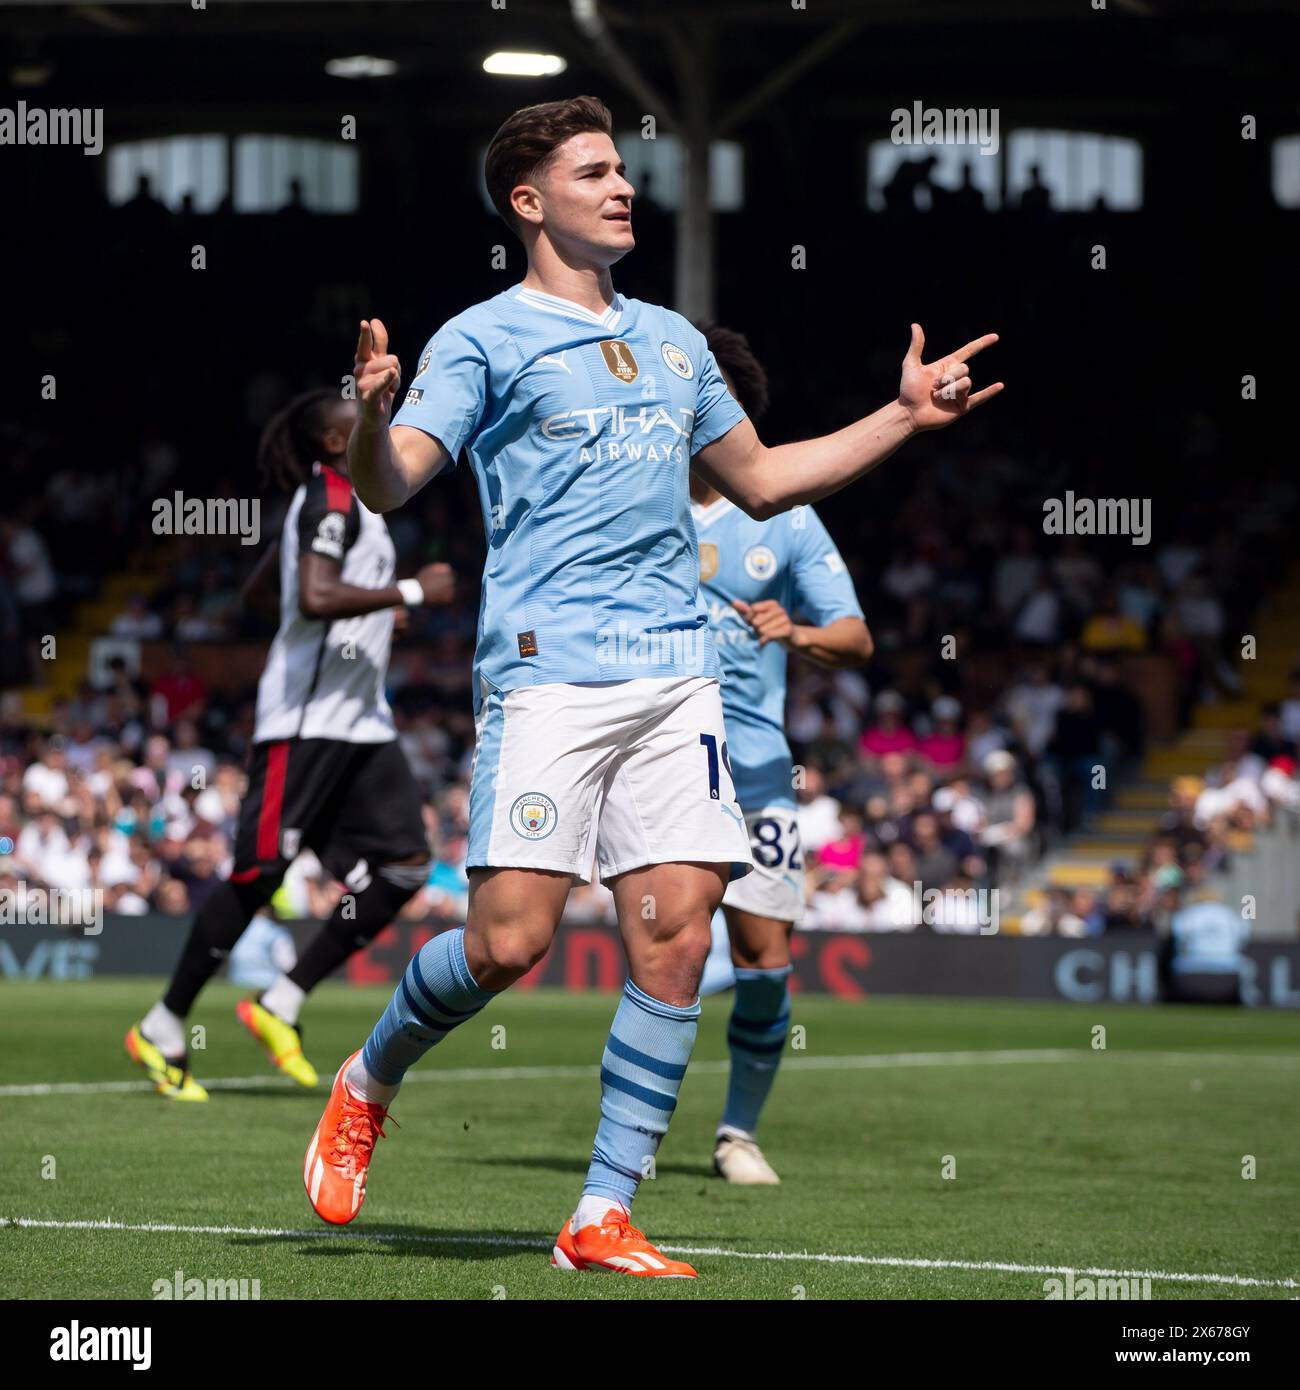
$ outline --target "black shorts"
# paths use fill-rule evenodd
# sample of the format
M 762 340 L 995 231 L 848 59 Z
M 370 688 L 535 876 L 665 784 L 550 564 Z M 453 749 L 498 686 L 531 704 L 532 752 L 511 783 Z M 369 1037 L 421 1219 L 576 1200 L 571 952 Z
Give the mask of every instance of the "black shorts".
M 264 873 L 279 880 L 302 848 L 311 848 L 334 877 L 344 881 L 362 859 L 371 867 L 429 855 L 422 811 L 422 798 L 398 742 L 362 744 L 326 739 L 287 739 L 255 745 L 249 771 L 250 785 L 241 805 L 231 880 L 249 881 Z

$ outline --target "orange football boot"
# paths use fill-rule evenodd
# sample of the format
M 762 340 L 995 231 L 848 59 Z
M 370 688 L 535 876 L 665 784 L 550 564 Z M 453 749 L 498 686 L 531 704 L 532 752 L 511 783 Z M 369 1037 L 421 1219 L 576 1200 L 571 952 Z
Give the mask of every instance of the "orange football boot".
M 568 1271 L 591 1270 L 603 1272 L 618 1272 L 644 1277 L 698 1278 L 696 1270 L 688 1264 L 669 1259 L 656 1250 L 641 1231 L 631 1226 L 628 1215 L 621 1207 L 611 1206 L 599 1225 L 588 1225 L 574 1233 L 571 1218 L 563 1227 L 553 1248 L 552 1267 Z
M 367 1173 L 377 1138 L 386 1137 L 381 1126 L 388 1113 L 384 1106 L 355 1099 L 347 1089 L 344 1079 L 347 1070 L 359 1054 L 360 1049 L 346 1059 L 336 1075 L 328 1102 L 305 1156 L 304 1183 L 313 1208 L 322 1219 L 333 1224 L 346 1224 L 356 1216 L 364 1200 Z

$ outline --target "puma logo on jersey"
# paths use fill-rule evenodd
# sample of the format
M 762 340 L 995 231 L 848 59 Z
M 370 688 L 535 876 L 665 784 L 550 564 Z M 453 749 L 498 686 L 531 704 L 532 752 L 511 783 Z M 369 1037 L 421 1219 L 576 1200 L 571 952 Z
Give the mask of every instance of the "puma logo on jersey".
M 558 367 L 572 376 L 572 370 L 565 360 L 567 349 L 562 351 L 558 355 L 544 354 L 535 359 L 536 365 L 545 365 Z

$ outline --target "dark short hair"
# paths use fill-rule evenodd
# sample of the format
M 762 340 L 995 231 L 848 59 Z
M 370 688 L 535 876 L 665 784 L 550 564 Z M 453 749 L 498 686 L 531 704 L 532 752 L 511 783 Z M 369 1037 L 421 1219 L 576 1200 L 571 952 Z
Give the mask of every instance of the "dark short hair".
M 738 331 L 712 323 L 698 324 L 719 366 L 731 379 L 740 405 L 752 421 L 758 421 L 767 410 L 769 402 L 769 392 L 766 372 L 752 350 L 745 335 Z
M 489 144 L 485 161 L 485 180 L 488 192 L 497 211 L 512 228 L 518 231 L 517 221 L 510 199 L 514 187 L 531 181 L 550 163 L 559 147 L 572 136 L 586 132 L 612 133 L 612 114 L 600 99 L 590 96 L 579 97 L 537 104 L 516 110 L 499 128 Z

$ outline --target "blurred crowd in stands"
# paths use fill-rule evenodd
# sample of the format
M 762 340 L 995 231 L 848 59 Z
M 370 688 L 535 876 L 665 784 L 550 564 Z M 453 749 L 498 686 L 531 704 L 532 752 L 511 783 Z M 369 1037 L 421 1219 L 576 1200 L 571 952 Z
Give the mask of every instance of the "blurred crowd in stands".
M 1047 848 L 1087 822 L 1106 802 L 1094 770 L 1105 767 L 1107 789 L 1133 769 L 1145 743 L 1142 704 L 1121 677 L 1125 653 L 1158 650 L 1175 663 L 1178 690 L 1192 699 L 1234 689 L 1227 611 L 1268 572 L 1228 531 L 1180 529 L 1143 562 L 1106 569 L 1087 550 L 978 513 L 944 525 L 942 492 L 923 471 L 915 495 L 903 501 L 913 539 L 876 572 L 843 540 L 879 650 L 865 671 L 827 671 L 791 658 L 787 726 L 795 761 L 809 929 L 896 930 L 914 926 L 913 890 L 1018 887 Z M 107 632 L 127 642 L 158 642 L 166 658 L 147 684 L 125 654 L 112 657 L 99 684 L 84 679 L 74 698 L 54 701 L 48 729 L 30 728 L 13 685 L 0 696 L 0 885 L 101 889 L 107 912 L 182 914 L 197 908 L 229 863 L 252 726 L 254 688 L 213 691 L 195 669 L 194 654 L 209 640 L 263 642 L 270 633 L 240 607 L 238 581 L 252 559 L 228 540 L 176 540 L 152 594 L 126 600 Z M 1266 823 L 1275 807 L 1297 804 L 1300 668 L 1285 703 L 1264 711 L 1258 729 L 1235 739 L 1228 760 L 1199 779 L 1178 778 L 1160 827 L 1137 862 L 1115 864 L 1107 886 L 1041 893 L 1019 920 L 1022 933 L 1079 936 L 1151 925 L 1226 861 L 1234 834 Z M 428 797 L 426 816 L 434 869 L 408 914 L 464 916 L 471 722 L 468 681 L 475 605 L 472 596 L 454 610 L 419 612 L 415 631 L 395 646 L 388 685 L 403 746 Z M 0 555 L 0 589 L 17 609 L 17 632 L 34 645 L 55 621 L 60 588 L 40 528 L 9 521 Z M 323 915 L 341 890 L 306 851 L 274 904 L 287 917 Z M 429 554 L 428 519 L 447 528 L 446 501 L 433 497 L 420 520 L 400 513 L 390 519 L 406 573 Z M 944 656 L 944 632 L 997 657 L 998 676 L 968 689 L 961 661 Z M 570 912 L 591 919 L 613 916 L 609 892 L 597 886 L 575 890 Z M 934 917 L 937 930 L 979 929 L 960 891 Z M 50 485 L 46 528 L 59 535 Z

